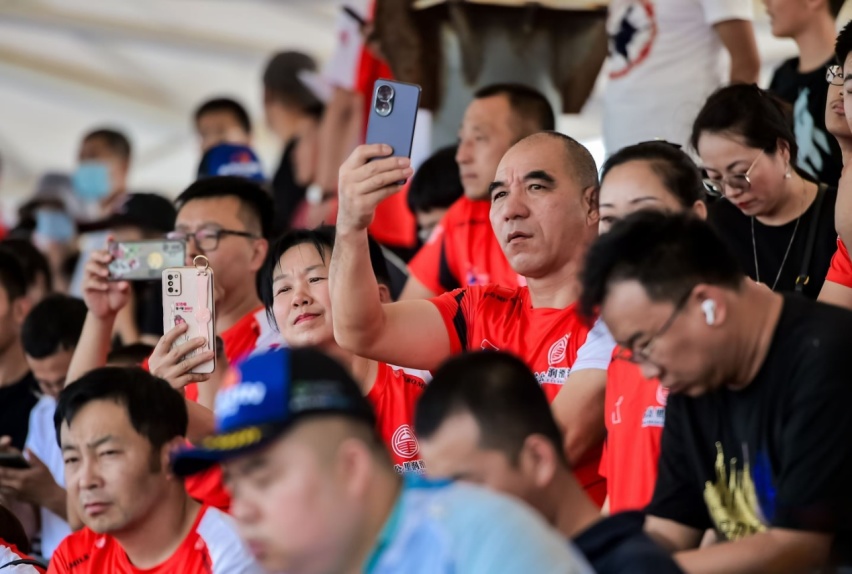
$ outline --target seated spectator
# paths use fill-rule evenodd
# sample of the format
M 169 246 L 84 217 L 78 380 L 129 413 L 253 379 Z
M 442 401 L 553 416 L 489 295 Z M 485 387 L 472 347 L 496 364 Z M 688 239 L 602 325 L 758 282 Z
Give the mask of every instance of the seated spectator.
M 425 244 L 451 205 L 461 198 L 464 192 L 459 173 L 459 167 L 455 159 L 457 147 L 447 147 L 437 151 L 425 161 L 415 172 L 409 184 L 407 196 L 408 205 L 417 222 L 418 236 L 421 244 Z
M 0 249 L 7 250 L 18 258 L 23 268 L 27 285 L 27 292 L 26 296 L 30 305 L 35 306 L 53 291 L 53 280 L 49 262 L 45 256 L 32 242 L 24 239 L 15 239 L 9 238 L 0 242 Z
M 53 420 L 56 407 L 56 399 L 65 385 L 65 378 L 86 317 L 86 307 L 82 301 L 62 295 L 52 295 L 33 308 L 22 326 L 22 340 L 27 359 L 42 395 L 30 414 L 25 452 L 31 468 L 22 470 L 0 467 L 0 487 L 20 501 L 35 505 L 40 509 L 41 541 L 40 555 L 49 559 L 57 546 L 71 531 L 67 521 L 67 500 L 65 488 L 63 459 L 57 443 Z
M 4 570 L 10 574 L 44 574 L 45 568 L 41 563 L 26 555 L 30 552 L 30 544 L 22 525 L 11 511 L 0 504 L 0 570 Z
M 396 470 L 400 473 L 423 471 L 417 440 L 413 432 L 414 409 L 417 399 L 431 377 L 429 372 L 403 368 L 360 357 L 341 348 L 335 340 L 328 282 L 328 268 L 334 243 L 334 228 L 321 228 L 316 230 L 298 230 L 287 233 L 273 245 L 259 276 L 261 296 L 268 314 L 275 322 L 286 344 L 292 348 L 315 347 L 336 358 L 352 375 L 375 410 L 379 435 L 389 450 Z M 379 296 L 382 302 L 391 302 L 387 267 L 378 244 L 371 240 L 370 262 L 378 285 Z
M 215 145 L 223 143 L 250 146 L 252 137 L 252 129 L 250 117 L 243 105 L 231 98 L 215 98 L 206 101 L 197 108 L 194 115 L 195 129 L 202 154 Z
M 852 398 L 848 369 L 848 343 L 852 335 L 852 313 L 792 295 L 780 295 L 747 279 L 727 245 L 707 224 L 687 214 L 671 215 L 645 211 L 631 215 L 593 243 L 586 258 L 580 303 L 583 313 L 599 312 L 615 339 L 631 352 L 646 378 L 657 377 L 669 391 L 658 478 L 645 529 L 661 544 L 675 553 L 678 563 L 687 572 L 752 572 L 797 573 L 851 566 L 848 518 L 852 512 L 852 498 L 848 486 L 852 478 L 852 422 L 846 409 Z M 729 543 L 698 548 L 707 528 Z
M 402 481 L 393 469 L 388 453 L 375 431 L 376 420 L 358 385 L 341 365 L 314 349 L 280 349 L 249 358 L 240 368 L 240 379 L 221 394 L 217 403 L 217 433 L 200 448 L 183 451 L 173 460 L 176 474 L 191 473 L 218 461 L 223 462 L 234 499 L 233 512 L 242 536 L 268 571 L 296 574 L 326 572 L 441 574 L 564 573 L 586 571 L 584 562 L 569 545 L 525 507 L 509 499 L 472 485 Z M 248 394 L 260 398 L 250 402 L 240 398 Z
M 107 367 L 93 371 L 67 387 L 60 395 L 55 416 L 55 431 L 63 453 L 70 505 L 86 526 L 66 538 L 53 554 L 49 572 L 75 574 L 114 572 L 140 573 L 155 570 L 162 572 L 241 574 L 262 572 L 240 540 L 230 518 L 219 510 L 202 505 L 189 497 L 181 481 L 175 478 L 169 468 L 169 453 L 184 441 L 187 425 L 187 414 L 182 397 L 165 382 L 137 368 Z
M 207 149 L 201 160 L 197 175 L 198 179 L 220 176 L 232 176 L 241 177 L 262 184 L 266 181 L 259 158 L 252 148 L 246 145 L 240 145 L 228 143 L 219 143 Z
M 711 193 L 726 200 L 711 203 L 708 220 L 726 240 L 749 277 L 779 291 L 797 291 L 812 299 L 818 296 L 836 246 L 834 223 L 837 189 L 817 183 L 797 165 L 798 146 L 789 122 L 784 103 L 753 85 L 736 85 L 720 89 L 708 99 L 694 123 L 690 142 L 700 156 L 702 166 L 707 175 L 706 184 Z
M 571 472 L 562 450 L 562 435 L 533 373 L 518 359 L 503 352 L 481 351 L 451 359 L 440 368 L 418 403 L 415 422 L 429 476 L 467 480 L 519 498 L 529 504 L 568 539 L 572 540 L 599 574 L 641 573 L 656 574 L 681 572 L 670 557 L 643 533 L 644 515 L 638 512 L 625 513 L 606 519 L 601 517 L 598 509 L 586 495 Z

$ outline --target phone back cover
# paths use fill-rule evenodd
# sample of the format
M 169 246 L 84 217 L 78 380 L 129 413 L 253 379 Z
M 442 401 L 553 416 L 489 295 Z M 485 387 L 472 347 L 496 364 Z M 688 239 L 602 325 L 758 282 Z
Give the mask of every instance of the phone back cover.
M 370 106 L 370 113 L 366 137 L 366 143 L 371 144 L 378 143 L 390 145 L 393 149 L 392 156 L 405 157 L 410 157 L 421 89 L 418 85 L 380 79 L 375 83 Z M 376 94 L 378 87 L 384 84 L 392 86 L 395 93 L 391 113 L 385 117 L 380 115 L 375 111 Z

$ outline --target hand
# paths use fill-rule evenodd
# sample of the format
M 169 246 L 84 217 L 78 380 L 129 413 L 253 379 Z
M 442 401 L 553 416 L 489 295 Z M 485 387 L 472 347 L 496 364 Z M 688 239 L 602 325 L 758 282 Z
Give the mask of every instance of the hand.
M 60 497 L 64 498 L 64 490 L 58 485 L 47 467 L 31 450 L 27 449 L 27 459 L 30 465 L 29 469 L 16 469 L 0 467 L 0 492 L 5 496 L 33 504 L 50 508 L 54 507 L 54 502 Z M 18 453 L 15 449 L 8 448 L 6 452 Z
M 339 205 L 337 223 L 338 234 L 365 230 L 372 223 L 377 206 L 385 199 L 401 189 L 400 181 L 404 181 L 413 174 L 409 158 L 385 157 L 392 153 L 392 148 L 384 144 L 370 144 L 357 147 L 340 168 L 338 190 Z M 369 162 L 374 158 L 383 158 Z
M 130 284 L 125 281 L 114 282 L 108 280 L 109 274 L 108 267 L 114 257 L 105 250 L 93 251 L 85 267 L 85 272 L 82 287 L 84 300 L 90 312 L 98 318 L 103 319 L 115 316 L 128 302 L 130 298 Z
M 190 373 L 194 368 L 213 359 L 215 355 L 215 350 L 206 350 L 191 358 L 184 359 L 187 354 L 205 345 L 206 340 L 201 337 L 192 339 L 172 349 L 172 347 L 179 337 L 185 334 L 188 329 L 188 325 L 184 323 L 173 328 L 160 339 L 149 359 L 149 367 L 151 374 L 167 381 L 177 390 L 182 390 L 187 384 L 208 381 L 210 374 L 196 374 Z

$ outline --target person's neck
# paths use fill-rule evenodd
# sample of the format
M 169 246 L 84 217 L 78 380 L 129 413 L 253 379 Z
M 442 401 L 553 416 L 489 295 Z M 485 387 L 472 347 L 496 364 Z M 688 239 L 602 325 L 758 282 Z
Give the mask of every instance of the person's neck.
M 577 482 L 570 470 L 560 466 L 551 484 L 547 487 L 546 500 L 547 508 L 552 509 L 550 513 L 545 512 L 545 516 L 552 526 L 567 538 L 572 539 L 602 519 L 600 512 Z
M 772 212 L 755 216 L 762 224 L 770 226 L 781 226 L 797 219 L 809 208 L 816 196 L 818 185 L 803 178 L 793 171 L 793 177 L 785 181 L 784 199 Z
M 842 163 L 844 167 L 847 166 L 852 165 L 852 137 L 848 137 L 834 136 L 837 142 L 841 151 L 842 159 Z
M 799 73 L 805 73 L 812 72 L 824 66 L 834 53 L 834 46 L 836 35 L 835 24 L 831 16 L 815 19 L 813 24 L 809 26 L 794 38 L 799 50 Z
M 577 301 L 581 291 L 581 286 L 579 280 L 579 257 L 574 257 L 571 261 L 555 272 L 539 278 L 526 277 L 533 308 L 544 308 L 563 309 Z
M 764 286 L 747 279 L 740 295 L 729 304 L 728 316 L 734 319 L 733 331 L 734 335 L 731 339 L 731 347 L 734 351 L 731 372 L 727 378 L 727 386 L 737 391 L 748 386 L 758 374 L 767 356 L 773 340 L 783 307 L 783 297 Z
M 259 307 L 261 303 L 253 287 L 255 282 L 253 280 L 249 282 L 252 287 L 251 289 L 228 298 L 217 306 L 216 311 L 216 325 L 219 333 L 228 330 L 232 327 L 244 317 Z
M 140 570 L 150 569 L 168 560 L 176 551 L 188 536 L 202 506 L 186 494 L 181 483 L 172 484 L 173 493 L 164 500 L 158 502 L 152 512 L 145 518 L 143 523 L 126 532 L 114 533 L 113 536 L 125 552 L 131 563 Z
M 365 518 L 357 532 L 352 544 L 346 551 L 340 568 L 336 570 L 345 574 L 361 574 L 376 545 L 378 538 L 390 517 L 402 493 L 402 485 L 400 477 L 394 473 L 382 471 L 371 483 L 369 492 Z
M 29 371 L 29 367 L 27 363 L 24 351 L 20 340 L 18 338 L 6 348 L 0 352 L 0 387 L 7 387 L 13 385 L 21 380 Z

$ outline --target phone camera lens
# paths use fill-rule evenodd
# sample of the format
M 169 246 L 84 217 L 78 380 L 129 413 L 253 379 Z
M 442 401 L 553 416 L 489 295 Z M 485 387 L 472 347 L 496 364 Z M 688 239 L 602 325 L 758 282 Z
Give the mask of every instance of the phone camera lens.
M 379 86 L 377 90 L 377 98 L 379 102 L 389 102 L 394 96 L 394 89 L 389 85 L 382 84 L 384 85 Z
M 173 281 L 169 281 L 168 284 L 168 286 L 171 286 L 169 287 L 173 286 Z
M 174 291 L 174 289 L 170 287 L 169 289 L 168 287 L 168 292 L 170 293 Z
M 375 109 L 377 114 L 383 117 L 387 116 L 390 114 L 392 107 L 389 102 L 379 100 L 376 104 Z
M 168 279 L 171 280 L 173 279 L 173 275 L 168 275 Z

